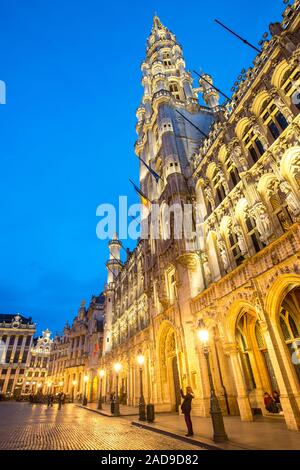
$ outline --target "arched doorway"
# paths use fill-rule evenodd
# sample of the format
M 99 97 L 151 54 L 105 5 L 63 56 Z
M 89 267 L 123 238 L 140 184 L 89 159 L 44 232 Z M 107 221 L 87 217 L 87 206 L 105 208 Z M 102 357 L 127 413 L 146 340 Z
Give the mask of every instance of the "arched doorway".
M 161 382 L 161 392 L 162 402 L 167 405 L 170 411 L 178 411 L 181 401 L 181 397 L 180 390 L 181 386 L 180 369 L 180 365 L 178 359 L 176 344 L 175 330 L 167 321 L 163 326 L 160 336 L 159 347 L 160 380 Z
M 299 353 L 300 349 L 300 286 L 291 290 L 282 301 L 279 314 L 279 323 L 282 336 L 287 348 L 287 352 L 293 365 L 293 369 L 299 385 L 300 385 L 300 357 Z
M 236 325 L 236 340 L 238 345 L 241 367 L 245 386 L 253 413 L 265 413 L 265 408 L 263 402 L 263 396 L 264 392 L 272 393 L 273 390 L 278 390 L 278 385 L 276 379 L 274 370 L 266 344 L 263 332 L 258 321 L 256 312 L 250 310 L 242 312 L 238 318 Z
M 95 402 L 97 401 L 98 387 L 98 377 L 95 375 L 92 381 L 91 386 L 91 395 L 90 400 L 91 402 Z

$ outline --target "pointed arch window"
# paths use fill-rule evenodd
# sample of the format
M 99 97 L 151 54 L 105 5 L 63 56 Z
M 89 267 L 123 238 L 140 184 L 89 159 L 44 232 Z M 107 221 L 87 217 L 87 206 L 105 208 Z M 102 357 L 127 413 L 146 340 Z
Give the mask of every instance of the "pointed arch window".
M 167 65 L 167 67 L 172 65 L 170 54 L 169 52 L 164 52 L 163 55 L 163 62 L 166 67 Z
M 230 176 L 229 177 L 231 184 L 233 188 L 239 183 L 241 179 L 240 178 L 239 173 L 236 167 L 233 163 L 231 159 L 230 155 L 228 155 L 226 160 L 225 163 L 226 174 Z
M 262 107 L 263 109 L 261 116 L 263 123 L 269 130 L 275 141 L 279 137 L 284 130 L 288 127 L 288 123 L 286 119 L 282 113 L 278 109 L 272 99 L 267 105 L 266 101 Z
M 254 248 L 256 253 L 257 253 L 263 249 L 265 245 L 264 244 L 260 239 L 256 226 L 255 220 L 252 217 L 248 216 L 245 221 L 246 229 L 247 227 L 248 236 L 250 239 Z
M 239 353 L 241 361 L 245 384 L 249 392 L 253 391 L 256 387 L 255 379 L 254 376 L 249 356 L 248 347 L 245 332 L 247 328 L 247 318 L 245 314 L 241 319 L 238 325 L 236 337 L 239 348 Z
M 246 129 L 242 140 L 246 149 L 249 153 L 251 157 L 253 164 L 255 164 L 264 153 L 265 151 L 262 143 L 255 133 L 253 128 L 250 124 Z
M 284 340 L 291 356 L 291 358 L 294 357 L 295 351 L 295 346 L 299 346 L 297 347 L 300 348 L 300 324 L 299 320 L 300 316 L 300 289 L 296 289 L 296 290 L 289 294 L 284 303 L 289 306 L 293 313 L 282 307 L 280 313 L 279 321 Z M 297 363 L 293 363 L 296 374 L 300 384 L 300 361 Z
M 217 169 L 215 169 L 212 179 L 212 182 L 218 202 L 220 205 L 225 198 L 226 198 L 226 194 L 225 189 L 221 181 L 220 176 L 220 175 Z
M 299 86 L 297 86 L 297 82 L 299 81 L 300 77 L 300 72 L 298 67 L 297 66 L 293 68 L 291 69 L 293 70 L 288 70 L 284 76 L 281 82 L 281 88 L 284 92 L 286 96 L 290 98 L 295 107 L 300 111 L 300 99 Z

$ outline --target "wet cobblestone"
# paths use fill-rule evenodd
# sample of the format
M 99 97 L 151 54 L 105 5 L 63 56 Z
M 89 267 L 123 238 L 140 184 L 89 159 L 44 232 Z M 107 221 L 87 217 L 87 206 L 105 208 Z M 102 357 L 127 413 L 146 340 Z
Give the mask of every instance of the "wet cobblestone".
M 0 403 L 0 449 L 23 450 L 145 450 L 200 450 L 198 447 L 164 436 L 134 427 L 128 422 L 122 419 L 104 417 L 77 407 L 73 405 L 65 405 L 62 410 L 58 410 L 57 405 L 49 409 L 43 405 L 30 405 L 26 403 Z

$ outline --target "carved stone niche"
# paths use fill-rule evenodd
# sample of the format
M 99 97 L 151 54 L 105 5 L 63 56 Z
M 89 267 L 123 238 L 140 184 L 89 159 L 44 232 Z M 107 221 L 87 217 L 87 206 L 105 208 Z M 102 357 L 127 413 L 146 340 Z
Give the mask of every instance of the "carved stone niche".
M 185 253 L 178 258 L 179 263 L 191 271 L 196 272 L 198 267 L 199 260 L 199 256 L 195 253 Z

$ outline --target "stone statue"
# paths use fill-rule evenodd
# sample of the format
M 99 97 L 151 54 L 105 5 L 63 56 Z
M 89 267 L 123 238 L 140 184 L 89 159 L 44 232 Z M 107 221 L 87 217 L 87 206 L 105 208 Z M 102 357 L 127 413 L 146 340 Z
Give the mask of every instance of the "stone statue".
M 267 150 L 269 146 L 269 143 L 266 137 L 262 131 L 260 125 L 256 122 L 254 122 L 253 125 L 253 129 L 255 133 L 259 138 L 264 148 L 264 150 Z
M 220 252 L 221 257 L 225 271 L 227 271 L 228 268 L 230 263 L 229 264 L 229 260 L 226 248 L 225 242 L 220 238 L 218 240 L 218 245 Z
M 202 253 L 202 260 L 205 277 L 206 280 L 209 285 L 212 281 L 212 277 L 210 268 L 208 260 L 208 257 L 206 253 Z
M 263 203 L 260 202 L 255 204 L 253 208 L 250 211 L 250 216 L 254 218 L 256 222 L 257 228 L 262 242 L 266 244 L 273 234 L 273 228 L 269 216 L 265 207 Z
M 219 179 L 224 188 L 224 189 L 227 195 L 230 191 L 228 184 L 228 183 L 222 170 L 219 170 Z
M 215 208 L 215 202 L 212 191 L 211 187 L 208 185 L 207 185 L 204 190 L 205 193 L 207 198 L 211 205 L 212 210 L 216 209 Z
M 289 210 L 291 213 L 292 217 L 296 219 L 299 218 L 300 210 L 300 204 L 290 186 L 287 181 L 284 181 L 280 183 L 280 189 L 283 193 L 285 195 Z
M 233 229 L 234 229 L 234 231 L 237 236 L 238 240 L 238 244 L 240 249 L 243 256 L 247 255 L 248 250 L 246 242 L 244 236 L 242 228 L 240 225 L 236 224 Z
M 287 120 L 288 122 L 292 122 L 294 117 L 293 114 L 288 107 L 284 102 L 280 96 L 276 93 L 275 95 L 274 93 L 274 102 L 277 107 Z
M 243 153 L 241 146 L 237 144 L 233 147 L 231 155 L 232 157 L 232 159 L 235 165 L 239 171 L 246 171 L 248 167 L 248 162 Z

